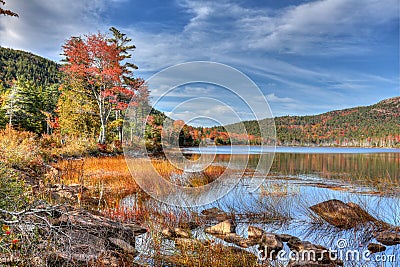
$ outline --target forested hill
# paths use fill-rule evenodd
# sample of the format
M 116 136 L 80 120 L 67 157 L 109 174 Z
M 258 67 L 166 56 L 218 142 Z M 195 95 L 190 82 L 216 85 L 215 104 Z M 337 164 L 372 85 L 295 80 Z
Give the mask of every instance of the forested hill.
M 14 128 L 22 130 L 27 130 L 38 133 L 49 132 L 49 119 L 55 116 L 55 110 L 58 100 L 60 94 L 58 89 L 60 80 L 59 64 L 28 52 L 0 47 L 0 128 L 4 128 L 7 123 L 11 123 Z
M 318 115 L 306 116 L 285 116 L 275 118 L 278 142 L 281 145 L 328 145 L 351 146 L 365 146 L 400 147 L 400 97 L 394 97 L 369 106 L 363 106 L 341 110 L 332 111 Z M 256 121 L 250 121 L 244 123 L 248 133 L 259 137 L 259 130 Z
M 33 81 L 37 86 L 45 86 L 60 82 L 59 81 L 60 74 L 58 70 L 59 66 L 57 63 L 28 52 L 0 47 L 0 88 L 3 87 L 7 88 L 11 87 L 12 82 L 18 78 L 25 80 Z

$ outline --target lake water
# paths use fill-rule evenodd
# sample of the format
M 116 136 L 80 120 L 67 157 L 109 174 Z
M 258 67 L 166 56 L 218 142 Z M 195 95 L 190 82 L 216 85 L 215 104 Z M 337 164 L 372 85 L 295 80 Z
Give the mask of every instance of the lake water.
M 266 147 L 228 146 L 185 148 L 186 158 L 195 162 L 204 155 L 212 156 L 213 164 L 226 166 L 241 169 L 244 175 L 240 180 L 236 179 L 226 180 L 222 187 L 215 191 L 216 195 L 224 192 L 222 197 L 217 200 L 193 209 L 198 212 L 209 207 L 217 207 L 228 212 L 233 212 L 239 216 L 237 228 L 237 233 L 245 236 L 249 224 L 258 226 L 267 231 L 278 233 L 287 233 L 334 249 L 337 241 L 344 238 L 349 242 L 349 248 L 357 249 L 361 252 L 369 242 L 374 241 L 373 237 L 362 230 L 340 231 L 316 229 L 310 214 L 308 207 L 326 200 L 337 199 L 347 202 L 355 202 L 379 219 L 396 226 L 400 226 L 400 149 L 362 148 L 293 147 L 277 147 L 273 153 L 274 149 Z M 373 260 L 365 266 L 400 266 L 400 245 L 388 247 L 386 251 L 376 255 L 396 255 L 396 262 L 382 264 Z M 201 238 L 211 238 L 200 231 L 196 235 Z M 254 214 L 254 217 L 240 217 L 239 214 Z M 124 204 L 128 206 L 131 199 L 126 198 Z M 351 262 L 348 266 L 360 266 Z M 257 168 L 258 172 L 251 172 Z
M 288 147 L 280 146 L 276 147 L 260 146 L 241 146 L 211 146 L 184 148 L 183 151 L 188 153 L 223 154 L 256 154 L 272 152 L 281 153 L 294 153 L 307 154 L 311 153 L 316 154 L 360 154 L 383 153 L 400 153 L 400 149 L 390 148 L 370 148 L 348 147 Z
M 320 147 L 276 147 L 275 152 L 270 170 L 270 174 L 275 174 L 280 175 L 283 179 L 288 178 L 309 181 L 331 182 L 335 180 L 344 184 L 352 183 L 354 185 L 364 186 L 380 190 L 382 194 L 389 193 L 400 184 L 400 149 L 374 148 L 342 148 Z M 215 153 L 215 158 L 214 162 L 221 163 L 234 162 L 238 162 L 237 166 L 243 166 L 243 162 L 247 162 L 247 167 L 254 170 L 259 164 L 266 166 L 270 165 L 271 157 L 263 157 L 263 154 L 272 155 L 273 148 L 268 147 L 250 146 L 217 146 L 215 147 L 185 148 L 183 151 L 189 154 L 193 157 L 200 154 L 210 155 Z

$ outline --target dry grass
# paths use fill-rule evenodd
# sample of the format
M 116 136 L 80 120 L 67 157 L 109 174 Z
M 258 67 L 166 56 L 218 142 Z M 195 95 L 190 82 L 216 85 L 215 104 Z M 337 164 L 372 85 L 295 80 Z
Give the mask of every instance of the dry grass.
M 37 136 L 30 132 L 22 131 L 18 131 L 8 126 L 7 125 L 7 129 L 0 130 L 0 161 L 10 167 L 18 169 L 27 169 L 25 168 L 35 169 L 41 165 L 43 161 L 40 149 L 36 141 Z
M 226 171 L 226 167 L 213 165 L 208 166 L 204 171 L 186 173 L 182 170 L 177 168 L 168 161 L 159 159 L 153 159 L 151 162 L 154 168 L 163 178 L 176 184 L 181 186 L 198 187 L 203 186 L 212 182 L 219 178 Z M 175 179 L 177 175 L 182 179 Z
M 89 157 L 82 159 L 72 159 L 59 161 L 53 166 L 61 171 L 61 181 L 65 184 L 81 184 L 90 189 L 92 195 L 101 199 L 104 199 L 107 207 L 117 207 L 120 200 L 126 196 L 137 192 L 139 188 L 134 179 L 130 173 L 123 156 L 117 156 L 115 157 Z
M 70 159 L 57 162 L 54 166 L 61 171 L 61 181 L 65 184 L 81 184 L 90 189 L 93 196 L 104 199 L 108 207 L 114 208 L 119 206 L 120 200 L 126 196 L 136 193 L 140 189 L 130 171 L 123 155 L 111 157 L 89 157 L 81 159 Z M 211 165 L 201 172 L 187 173 L 177 168 L 168 161 L 161 159 L 152 159 L 151 164 L 154 169 L 151 169 L 147 163 L 146 159 L 135 159 L 131 164 L 137 175 L 141 177 L 150 177 L 154 174 L 154 170 L 165 179 L 174 182 L 173 177 L 181 177 L 180 181 L 182 181 L 181 186 L 188 186 L 193 187 L 202 186 L 212 182 L 217 179 L 226 171 L 225 167 Z
M 174 255 L 165 257 L 166 263 L 170 262 L 176 266 L 219 266 L 224 267 L 249 266 L 260 266 L 257 262 L 257 257 L 253 254 L 244 250 L 234 247 L 227 246 L 220 244 L 215 244 L 208 242 L 203 242 L 194 240 L 193 242 L 185 242 L 177 247 L 177 249 Z

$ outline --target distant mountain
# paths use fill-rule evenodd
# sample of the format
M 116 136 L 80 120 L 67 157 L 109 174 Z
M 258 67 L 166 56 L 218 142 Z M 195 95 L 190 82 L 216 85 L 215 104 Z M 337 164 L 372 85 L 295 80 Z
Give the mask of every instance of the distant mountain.
M 276 117 L 275 120 L 277 139 L 279 145 L 306 145 L 347 146 L 365 146 L 388 147 L 400 147 L 400 97 L 394 97 L 369 106 L 365 106 L 333 111 L 317 115 L 307 116 L 290 116 Z M 258 125 L 256 121 L 246 121 L 244 124 L 248 133 L 255 136 L 260 136 Z M 260 125 L 267 122 L 266 120 L 261 120 Z M 235 123 L 231 126 L 235 127 Z
M 2 85 L 5 89 L 10 87 L 13 80 L 15 80 L 19 77 L 25 80 L 34 81 L 36 85 L 45 86 L 57 83 L 60 81 L 59 64 L 52 61 L 28 52 L 0 47 L 0 89 Z

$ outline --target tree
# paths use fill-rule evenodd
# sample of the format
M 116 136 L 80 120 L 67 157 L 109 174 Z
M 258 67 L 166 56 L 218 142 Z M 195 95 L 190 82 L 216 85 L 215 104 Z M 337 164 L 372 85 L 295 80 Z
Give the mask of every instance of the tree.
M 1 108 L 6 111 L 6 116 L 8 117 L 10 126 L 16 126 L 19 128 L 37 133 L 42 133 L 48 130 L 47 120 L 45 114 L 48 113 L 50 114 L 54 112 L 58 97 L 58 90 L 56 85 L 46 87 L 38 86 L 32 81 L 26 80 L 22 78 L 18 78 L 6 96 L 4 106 Z
M 135 48 L 133 45 L 127 45 L 131 40 L 114 28 L 110 28 L 113 35 L 112 39 L 102 33 L 86 35 L 83 37 L 72 37 L 67 41 L 63 47 L 66 64 L 61 68 L 65 76 L 65 88 L 85 97 L 96 103 L 100 127 L 100 131 L 98 141 L 102 144 L 106 144 L 107 130 L 107 124 L 111 115 L 113 110 L 122 111 L 128 107 L 131 98 L 134 96 L 135 92 L 143 83 L 143 79 L 134 78 L 132 69 L 138 69 L 135 65 L 123 61 L 131 57 L 129 51 Z M 116 112 L 116 117 L 120 117 L 120 112 Z
M 88 96 L 77 92 L 68 88 L 65 85 L 60 88 L 61 93 L 56 111 L 58 115 L 61 131 L 61 133 L 82 138 L 94 138 L 98 135 L 100 126 L 98 118 L 98 107 L 96 103 L 91 100 Z
M 10 10 L 8 10 L 0 8 L 0 15 L 11 16 L 19 17 L 18 16 L 18 14 L 14 12 L 13 12 Z M 5 5 L 5 1 L 4 0 L 0 0 L 0 4 Z

